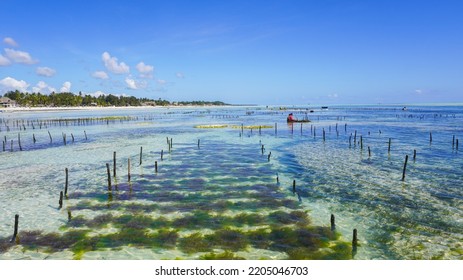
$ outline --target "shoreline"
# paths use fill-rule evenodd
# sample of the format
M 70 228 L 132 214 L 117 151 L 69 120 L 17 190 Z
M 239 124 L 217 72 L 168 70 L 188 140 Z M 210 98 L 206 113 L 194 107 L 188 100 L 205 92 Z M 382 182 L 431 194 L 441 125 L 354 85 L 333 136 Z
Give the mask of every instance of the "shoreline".
M 187 105 L 183 106 L 123 106 L 91 106 L 85 107 L 81 106 L 67 107 L 8 107 L 0 108 L 0 113 L 30 112 L 48 112 L 71 111 L 84 111 L 121 110 L 151 109 L 155 110 L 164 109 L 170 109 L 174 108 L 178 109 L 183 108 L 223 108 L 232 106 L 235 107 L 241 105 L 203 105 L 205 106 L 197 105 Z
M 269 105 L 247 104 L 228 104 L 226 105 L 184 105 L 180 106 L 176 105 L 166 106 L 83 106 L 61 107 L 0 107 L 0 113 L 31 112 L 52 112 L 75 111 L 101 111 L 108 110 L 106 111 L 117 110 L 146 110 L 150 109 L 154 110 L 167 109 L 186 109 L 209 108 L 257 107 L 266 107 L 271 108 L 282 107 L 287 110 L 299 108 L 317 108 L 322 105 Z M 463 103 L 438 103 L 432 104 L 425 103 L 421 104 L 361 104 L 339 105 L 341 104 L 326 106 L 330 108 L 345 107 L 374 107 L 372 108 L 383 107 L 431 107 L 435 106 L 440 107 L 447 107 L 463 106 Z

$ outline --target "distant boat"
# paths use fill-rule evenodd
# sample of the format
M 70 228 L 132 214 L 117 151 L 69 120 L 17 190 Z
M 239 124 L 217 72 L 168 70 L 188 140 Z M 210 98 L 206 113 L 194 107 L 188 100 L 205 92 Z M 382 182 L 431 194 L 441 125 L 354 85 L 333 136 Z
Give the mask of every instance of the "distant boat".
M 309 120 L 306 119 L 302 120 L 292 120 L 294 121 L 287 120 L 287 123 L 303 123 L 312 122 Z
M 328 110 L 328 106 L 322 106 L 321 109 L 324 110 Z

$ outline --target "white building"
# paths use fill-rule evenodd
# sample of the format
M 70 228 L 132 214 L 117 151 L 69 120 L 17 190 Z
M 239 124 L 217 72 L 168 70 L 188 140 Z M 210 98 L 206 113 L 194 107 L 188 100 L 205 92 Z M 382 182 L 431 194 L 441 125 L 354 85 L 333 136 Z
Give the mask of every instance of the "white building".
M 3 108 L 10 107 L 16 107 L 16 102 L 7 97 L 0 97 L 0 107 L 5 107 Z

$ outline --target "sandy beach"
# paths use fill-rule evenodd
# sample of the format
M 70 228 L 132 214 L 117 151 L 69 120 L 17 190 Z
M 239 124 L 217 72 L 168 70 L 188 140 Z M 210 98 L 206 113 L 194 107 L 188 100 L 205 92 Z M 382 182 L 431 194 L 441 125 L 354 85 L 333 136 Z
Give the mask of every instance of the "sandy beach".
M 105 110 L 109 111 L 118 110 L 148 110 L 167 109 L 178 108 L 176 109 L 185 108 L 213 108 L 220 107 L 222 108 L 231 106 L 230 105 L 220 106 L 212 105 L 202 106 L 188 105 L 183 106 L 126 106 L 122 107 L 118 106 L 86 106 L 64 107 L 9 107 L 1 108 L 0 111 L 2 113 L 27 112 L 48 112 L 71 111 L 101 111 Z

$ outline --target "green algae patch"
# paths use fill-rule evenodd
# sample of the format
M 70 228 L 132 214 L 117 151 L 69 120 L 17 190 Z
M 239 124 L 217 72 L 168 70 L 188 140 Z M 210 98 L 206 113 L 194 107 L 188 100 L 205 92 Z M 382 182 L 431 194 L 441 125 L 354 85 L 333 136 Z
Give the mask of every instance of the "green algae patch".
M 202 260 L 245 260 L 245 258 L 241 257 L 240 257 L 229 251 L 224 251 L 223 253 L 217 254 L 213 252 L 203 255 L 199 258 Z
M 223 229 L 217 230 L 214 234 L 206 235 L 206 240 L 213 246 L 217 248 L 221 248 L 226 250 L 230 250 L 237 251 L 245 249 L 249 246 L 249 241 L 244 231 L 227 228 Z
M 274 127 L 271 125 L 248 125 L 244 126 L 238 125 L 232 125 L 231 128 L 238 129 L 269 129 Z
M 289 213 L 284 211 L 277 211 L 269 214 L 269 221 L 274 224 L 286 224 L 284 225 L 291 224 L 307 225 L 311 222 L 306 212 L 300 211 L 293 211 Z
M 196 253 L 201 252 L 207 252 L 211 250 L 209 242 L 207 242 L 202 234 L 198 232 L 197 232 L 180 239 L 178 245 L 179 249 L 188 254 Z
M 208 129 L 215 129 L 226 128 L 229 126 L 225 124 L 212 124 L 210 125 L 198 125 L 194 126 L 195 128 Z

